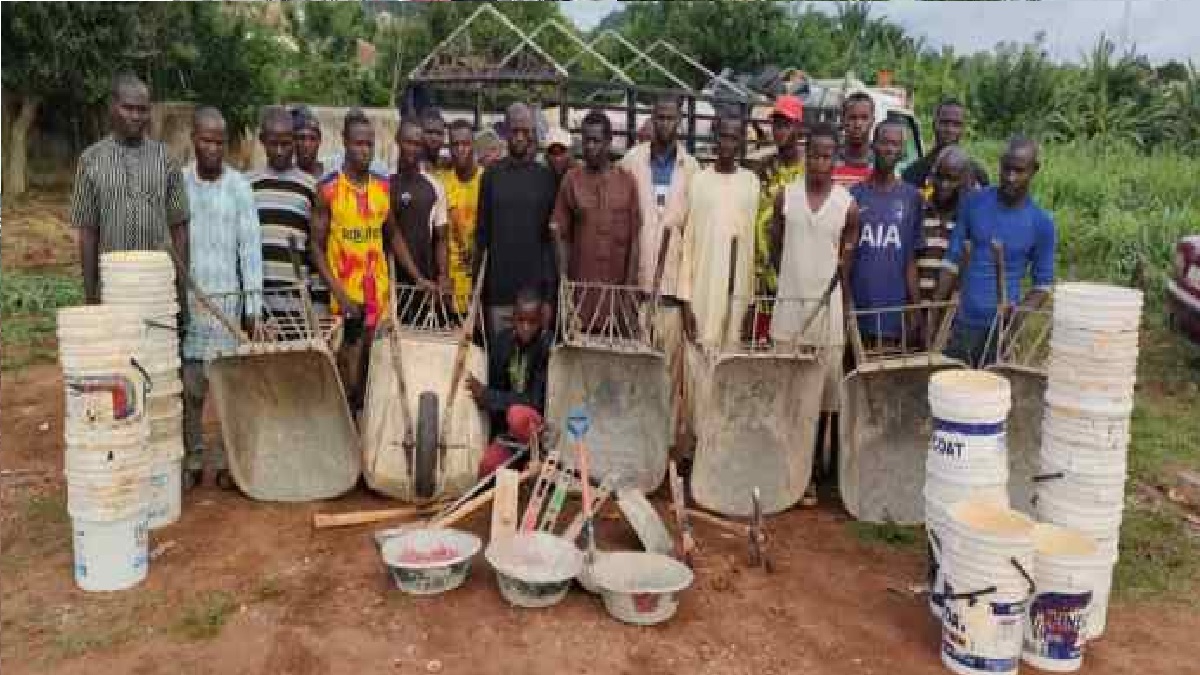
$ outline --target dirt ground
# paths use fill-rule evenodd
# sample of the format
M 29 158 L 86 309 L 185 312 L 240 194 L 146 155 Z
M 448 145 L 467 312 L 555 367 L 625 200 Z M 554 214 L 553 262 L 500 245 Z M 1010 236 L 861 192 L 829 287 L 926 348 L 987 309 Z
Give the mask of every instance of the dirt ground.
M 753 673 L 906 674 L 944 672 L 937 655 L 938 631 L 922 599 L 902 591 L 922 575 L 922 549 L 861 541 L 848 530 L 845 517 L 831 509 L 797 510 L 769 519 L 775 574 L 745 568 L 745 542 L 701 522 L 695 525 L 702 546 L 695 587 L 684 595 L 679 613 L 668 625 L 652 628 L 627 627 L 609 618 L 598 599 L 576 589 L 562 605 L 542 610 L 516 610 L 503 601 L 481 555 L 466 586 L 443 596 L 416 600 L 391 588 L 370 539 L 371 526 L 316 532 L 310 527 L 313 512 L 384 506 L 385 501 L 362 490 L 331 503 L 296 505 L 257 504 L 238 494 L 207 487 L 186 496 L 182 521 L 152 534 L 151 548 L 166 548 L 151 564 L 149 579 L 133 591 L 92 595 L 76 589 L 71 576 L 70 531 L 63 506 L 61 380 L 56 366 L 37 366 L 3 376 L 0 428 L 4 445 L 0 527 L 3 543 L 0 654 L 6 674 L 41 673 L 337 674 L 342 673 Z M 1098 675 L 1132 672 L 1195 673 L 1195 660 L 1184 647 L 1200 633 L 1200 615 L 1171 606 L 1118 604 L 1112 608 L 1106 637 L 1088 648 L 1086 671 Z M 610 517 L 601 523 L 601 544 L 628 546 L 634 539 L 622 522 Z M 485 537 L 489 515 L 484 511 L 469 522 L 469 529 Z

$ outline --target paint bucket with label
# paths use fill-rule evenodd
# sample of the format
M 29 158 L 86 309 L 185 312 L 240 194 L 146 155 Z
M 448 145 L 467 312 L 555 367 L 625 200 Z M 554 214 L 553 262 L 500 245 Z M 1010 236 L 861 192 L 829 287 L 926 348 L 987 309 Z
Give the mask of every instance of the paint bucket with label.
M 1107 610 L 1112 581 L 1112 572 L 1119 556 L 1120 529 L 1124 504 L 1120 502 L 1105 506 L 1080 502 L 1069 495 L 1065 496 L 1060 492 L 1049 490 L 1043 484 L 1039 489 L 1037 497 L 1038 517 L 1043 521 L 1082 533 L 1096 544 L 1099 558 L 1104 568 L 1096 573 L 1096 584 L 1087 624 L 1087 637 L 1091 639 L 1101 637 L 1106 626 Z
M 943 544 L 945 567 L 945 582 L 942 641 L 942 662 L 952 671 L 961 675 L 992 675 L 996 673 L 1016 673 L 1019 664 L 1026 606 L 1035 589 L 1030 572 L 1034 556 L 1033 531 L 1034 523 L 1024 515 L 1003 506 L 980 500 L 970 500 L 955 505 L 950 512 L 951 518 Z
M 928 471 L 924 488 L 925 508 L 925 528 L 929 540 L 928 553 L 928 581 L 930 585 L 929 602 L 931 614 L 940 621 L 942 617 L 942 592 L 944 588 L 943 558 L 941 543 L 945 539 L 950 517 L 950 508 L 957 503 L 971 499 L 980 499 L 1002 506 L 1009 506 L 1009 495 L 1006 482 L 1003 478 L 990 485 L 980 485 L 958 482 L 952 477 L 933 471 Z
M 1002 377 L 982 371 L 962 370 L 943 370 L 931 376 L 928 394 L 934 428 L 927 457 L 927 472 L 936 472 L 967 484 L 990 485 L 1007 479 L 1008 463 L 1005 434 L 1005 424 L 1011 405 L 1011 389 L 1008 381 Z
M 1077 531 L 1040 522 L 1034 529 L 1036 594 L 1030 604 L 1024 633 L 1022 660 L 1042 670 L 1053 672 L 1073 672 L 1080 668 L 1088 635 L 1087 625 L 1099 579 L 1111 568 L 1111 563 L 1105 560 L 1094 540 Z

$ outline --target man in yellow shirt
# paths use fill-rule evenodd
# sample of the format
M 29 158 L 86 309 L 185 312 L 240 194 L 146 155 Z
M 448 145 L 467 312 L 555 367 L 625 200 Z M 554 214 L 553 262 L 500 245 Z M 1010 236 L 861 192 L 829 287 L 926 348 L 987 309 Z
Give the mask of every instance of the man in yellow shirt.
M 449 127 L 451 166 L 438 172 L 436 176 L 441 183 L 446 196 L 448 207 L 448 272 L 456 311 L 461 314 L 467 312 L 473 285 L 472 268 L 480 189 L 483 169 L 475 160 L 473 144 L 474 138 L 470 123 L 465 120 L 455 120 Z
M 421 279 L 400 231 L 391 225 L 391 202 L 388 177 L 373 173 L 369 168 L 374 152 L 374 129 L 369 119 L 357 108 L 346 114 L 343 130 L 345 158 L 341 168 L 328 174 L 318 186 L 312 221 L 313 263 L 330 290 L 332 313 L 344 316 L 343 346 L 338 360 L 350 405 L 355 412 L 361 409 L 368 365 L 368 347 L 373 340 L 375 328 L 387 306 L 389 278 L 386 250 L 388 246 L 406 272 L 430 286 L 429 280 Z

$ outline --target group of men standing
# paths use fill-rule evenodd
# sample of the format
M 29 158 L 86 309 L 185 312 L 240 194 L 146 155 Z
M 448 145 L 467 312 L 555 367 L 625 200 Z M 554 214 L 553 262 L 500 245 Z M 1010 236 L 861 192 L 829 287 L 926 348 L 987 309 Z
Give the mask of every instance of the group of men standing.
M 397 167 L 390 175 L 375 162 L 375 129 L 369 116 L 354 108 L 342 122 L 342 156 L 318 161 L 322 129 L 310 110 L 269 107 L 262 112 L 259 134 L 267 165 L 243 176 L 225 163 L 225 122 L 214 108 L 197 109 L 193 126 L 194 162 L 182 171 L 167 158 L 164 146 L 146 138 L 150 93 L 137 78 L 121 77 L 112 88 L 112 133 L 81 156 L 71 216 L 79 229 L 87 299 L 99 301 L 98 254 L 109 250 L 162 248 L 170 238 L 199 288 L 212 295 L 242 290 L 244 300 L 222 308 L 252 325 L 263 317 L 262 303 L 287 303 L 269 290 L 306 284 L 317 303 L 344 317 L 344 345 L 338 361 L 352 407 L 362 407 L 369 348 L 396 282 L 448 297 L 456 313 L 465 313 L 474 280 L 483 273 L 483 307 L 490 348 L 489 385 L 468 378 L 468 391 L 503 427 L 529 429 L 529 420 L 543 411 L 550 330 L 560 278 L 660 291 L 656 331 L 677 387 L 685 386 L 685 343 L 711 350 L 751 335 L 820 345 L 826 372 L 820 442 L 831 436 L 830 466 L 836 466 L 836 431 L 848 310 L 887 310 L 945 297 L 958 272 L 966 240 L 975 245 L 963 276 L 963 306 L 953 348 L 973 361 L 982 348 L 980 329 L 997 311 L 995 266 L 988 243 L 995 237 L 1005 242 L 1010 297 L 1016 297 L 1027 269 L 1034 278 L 1028 304 L 1038 304 L 1053 278 L 1054 224 L 1027 196 L 1037 167 L 1037 147 L 1027 139 L 1013 139 L 1001 161 L 999 189 L 986 189 L 987 176 L 958 146 L 965 110 L 957 101 L 945 101 L 935 112 L 936 147 L 898 175 L 907 130 L 889 119 L 876 125 L 874 101 L 863 91 L 844 99 L 841 128 L 813 123 L 802 141 L 804 108 L 796 96 L 779 97 L 770 116 L 775 153 L 754 172 L 741 166 L 746 121 L 730 117 L 714 121 L 715 162 L 702 168 L 678 138 L 680 103 L 665 97 L 653 105 L 651 138 L 612 162 L 612 123 L 602 111 L 592 111 L 581 121 L 581 164 L 571 160 L 571 136 L 558 128 L 539 140 L 537 112 L 521 102 L 507 108 L 502 127 L 507 153 L 485 152 L 469 123 L 454 120 L 448 127 L 436 109 L 399 123 Z M 184 339 L 186 483 L 198 481 L 204 456 L 200 420 L 206 387 L 203 367 L 232 341 L 212 318 L 192 313 Z M 900 341 L 905 327 L 898 312 L 884 312 L 856 327 L 875 341 Z M 775 298 L 766 325 L 749 325 L 747 307 L 754 296 Z M 503 462 L 503 453 L 491 449 L 484 464 Z M 806 322 L 813 310 L 825 313 L 825 321 Z M 685 411 L 677 410 L 680 430 L 688 427 Z M 815 302 L 830 289 L 828 306 Z

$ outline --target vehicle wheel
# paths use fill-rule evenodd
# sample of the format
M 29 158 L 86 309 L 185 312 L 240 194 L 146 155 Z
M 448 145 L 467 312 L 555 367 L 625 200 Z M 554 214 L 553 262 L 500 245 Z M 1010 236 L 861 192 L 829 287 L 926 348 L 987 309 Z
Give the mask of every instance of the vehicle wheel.
M 436 488 L 438 425 L 439 415 L 437 394 L 431 392 L 424 392 L 419 396 L 416 441 L 414 456 L 414 484 L 416 496 L 421 501 L 432 499 Z

